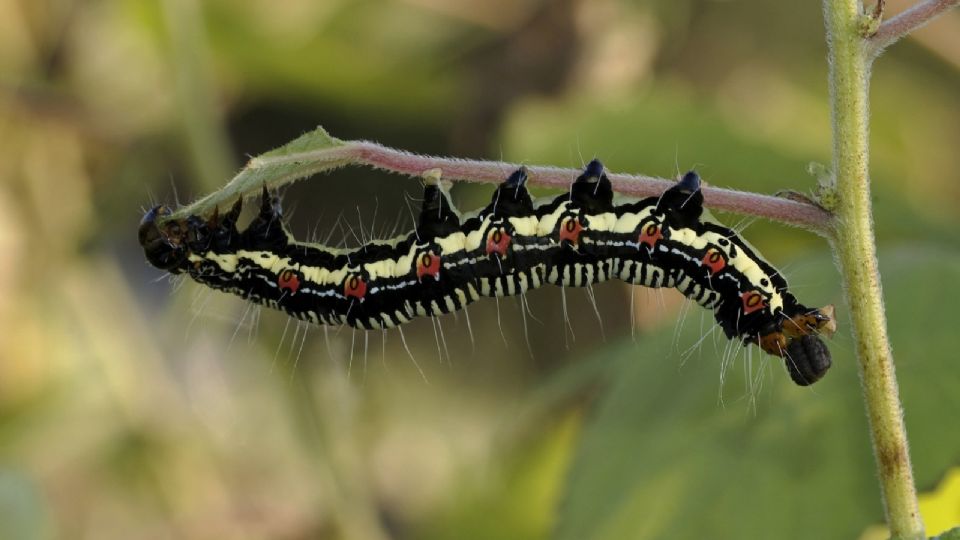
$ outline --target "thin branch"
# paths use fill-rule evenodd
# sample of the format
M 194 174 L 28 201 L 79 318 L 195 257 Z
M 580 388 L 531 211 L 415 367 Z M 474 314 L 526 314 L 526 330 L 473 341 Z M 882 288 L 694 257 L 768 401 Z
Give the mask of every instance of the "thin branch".
M 441 168 L 444 179 L 496 183 L 501 182 L 521 164 L 437 157 L 413 154 L 366 141 L 345 141 L 340 145 L 332 148 L 282 156 L 253 158 L 247 167 L 255 168 L 284 163 L 300 163 L 317 161 L 339 165 L 359 164 L 410 176 L 419 176 L 428 169 Z M 761 217 L 809 229 L 821 233 L 826 233 L 832 222 L 832 214 L 816 205 L 772 196 L 712 187 L 704 187 L 705 203 L 714 209 Z M 607 173 L 616 191 L 626 195 L 638 197 L 659 195 L 675 181 L 650 176 Z M 571 183 L 581 171 L 568 168 L 526 165 L 529 181 L 533 184 L 567 190 Z
M 876 56 L 887 47 L 920 27 L 926 24 L 947 10 L 960 4 L 960 0 L 923 0 L 880 25 L 879 29 L 871 36 L 866 39 L 872 51 L 872 56 Z
M 347 141 L 335 139 L 320 127 L 281 147 L 250 159 L 244 168 L 220 189 L 166 215 L 163 220 L 180 220 L 192 215 L 209 215 L 217 208 L 229 206 L 239 197 L 252 196 L 264 187 L 274 189 L 301 179 L 349 165 L 364 165 L 413 177 L 421 177 L 430 169 L 440 169 L 444 179 L 477 182 L 500 183 L 521 164 L 439 157 L 414 154 L 366 141 Z M 705 204 L 715 209 L 770 219 L 808 229 L 828 237 L 834 225 L 833 214 L 812 202 L 711 187 L 704 187 Z M 659 196 L 675 181 L 650 176 L 607 173 L 616 191 L 623 194 L 636 197 Z M 530 183 L 565 190 L 582 171 L 576 169 L 541 166 L 526 166 Z

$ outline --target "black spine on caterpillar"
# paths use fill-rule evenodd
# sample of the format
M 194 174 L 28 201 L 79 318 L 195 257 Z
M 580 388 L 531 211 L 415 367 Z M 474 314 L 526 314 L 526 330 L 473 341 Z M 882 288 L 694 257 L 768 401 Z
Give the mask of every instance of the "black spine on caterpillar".
M 691 171 L 660 196 L 615 204 L 612 187 L 599 160 L 592 160 L 572 184 L 570 192 L 538 204 L 532 200 L 526 188 L 527 170 L 516 170 L 496 189 L 488 206 L 462 220 L 453 207 L 436 170 L 426 172 L 423 205 L 414 231 L 393 240 L 370 242 L 355 249 L 338 249 L 294 241 L 283 223 L 279 201 L 264 188 L 258 214 L 242 232 L 236 228 L 242 202 L 238 201 L 224 216 L 216 212 L 208 220 L 194 215 L 182 221 L 161 219 L 170 213 L 164 206 L 149 210 L 140 225 L 139 236 L 149 262 L 160 269 L 187 274 L 197 282 L 282 310 L 295 317 L 321 324 L 344 324 L 364 329 L 392 328 L 418 316 L 435 316 L 456 311 L 483 296 L 510 296 L 549 283 L 561 286 L 586 286 L 613 278 L 650 287 L 676 287 L 681 293 L 711 311 L 728 338 L 754 343 L 770 354 L 785 357 L 791 378 L 798 384 L 810 384 L 822 377 L 830 365 L 829 351 L 817 335 L 835 330 L 831 307 L 818 309 L 802 306 L 788 290 L 785 279 L 732 230 L 704 217 L 699 175 Z

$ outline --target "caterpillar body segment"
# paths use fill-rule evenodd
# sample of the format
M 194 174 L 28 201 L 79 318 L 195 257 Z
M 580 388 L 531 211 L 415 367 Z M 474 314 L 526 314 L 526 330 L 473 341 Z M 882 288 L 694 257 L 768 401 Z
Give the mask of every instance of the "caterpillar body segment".
M 835 331 L 832 308 L 807 308 L 789 292 L 785 279 L 734 231 L 705 217 L 699 176 L 693 170 L 659 196 L 636 200 L 615 201 L 612 187 L 599 160 L 592 160 L 566 194 L 534 202 L 526 188 L 527 172 L 522 168 L 512 173 L 494 192 L 488 205 L 471 215 L 459 216 L 434 169 L 426 174 L 422 208 L 414 230 L 390 241 L 374 241 L 353 249 L 336 249 L 295 240 L 284 225 L 278 200 L 264 188 L 257 217 L 241 232 L 237 227 L 241 200 L 223 215 L 160 221 L 170 210 L 161 206 L 148 211 L 140 224 L 139 237 L 149 263 L 173 273 L 185 273 L 202 284 L 287 312 L 291 316 L 316 323 L 374 329 L 395 327 L 416 317 L 436 316 L 457 311 L 480 298 L 517 295 L 545 284 L 582 287 L 612 279 L 649 287 L 672 287 L 712 312 L 727 337 L 757 344 L 766 352 L 786 359 L 789 375 L 798 384 L 812 384 L 830 367 L 830 353 L 818 335 Z

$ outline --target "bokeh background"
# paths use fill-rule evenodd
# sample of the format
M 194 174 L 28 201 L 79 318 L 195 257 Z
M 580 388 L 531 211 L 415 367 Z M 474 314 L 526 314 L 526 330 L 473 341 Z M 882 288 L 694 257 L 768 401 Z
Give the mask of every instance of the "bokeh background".
M 882 538 L 882 512 L 842 295 L 827 243 L 811 233 L 727 215 L 785 273 L 804 304 L 840 304 L 840 332 L 831 342 L 835 367 L 812 388 L 795 388 L 777 360 L 729 347 L 706 315 L 671 291 L 651 292 L 614 283 L 565 293 L 569 326 L 556 287 L 530 293 L 524 309 L 517 299 L 479 302 L 465 315 L 412 322 L 401 335 L 309 327 L 191 283 L 171 279 L 146 264 L 134 234 L 143 209 L 157 202 L 187 201 L 221 186 L 247 159 L 321 125 L 337 137 L 369 139 L 409 151 L 577 167 L 595 155 L 613 169 L 668 177 L 695 166 L 711 184 L 769 193 L 788 188 L 808 193 L 816 183 L 810 162 L 830 163 L 824 27 L 818 2 L 562 0 L 6 0 L 0 3 L 0 539 L 128 539 L 858 538 Z M 947 473 L 960 459 L 960 373 L 956 324 L 960 290 L 960 14 L 955 11 L 893 48 L 877 62 L 872 86 L 874 202 L 884 288 L 916 473 L 931 535 L 960 522 L 960 478 Z M 295 234 L 345 245 L 410 228 L 420 182 L 356 168 L 298 183 L 283 193 Z M 452 192 L 462 210 L 478 208 L 488 200 L 491 185 L 462 185 Z

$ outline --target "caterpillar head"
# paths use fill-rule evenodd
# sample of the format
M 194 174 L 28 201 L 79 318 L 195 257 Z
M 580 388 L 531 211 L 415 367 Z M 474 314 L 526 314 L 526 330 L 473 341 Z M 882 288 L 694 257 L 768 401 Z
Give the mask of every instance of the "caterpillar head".
M 141 221 L 138 230 L 139 243 L 143 247 L 145 255 L 149 263 L 157 268 L 175 273 L 179 273 L 188 256 L 188 250 L 184 244 L 184 239 L 186 235 L 186 228 L 178 221 L 168 221 L 161 224 L 159 218 L 169 215 L 171 211 L 168 207 L 161 205 L 148 210 Z
M 169 207 L 161 205 L 152 208 L 146 212 L 140 223 L 138 230 L 139 242 L 149 263 L 158 269 L 179 273 L 187 269 L 187 261 L 190 253 L 198 253 L 213 249 L 236 248 L 239 236 L 236 227 L 236 223 L 242 208 L 242 200 L 238 200 L 227 213 L 221 215 L 216 207 L 209 220 L 198 216 L 190 216 L 184 220 L 166 219 L 172 212 Z

